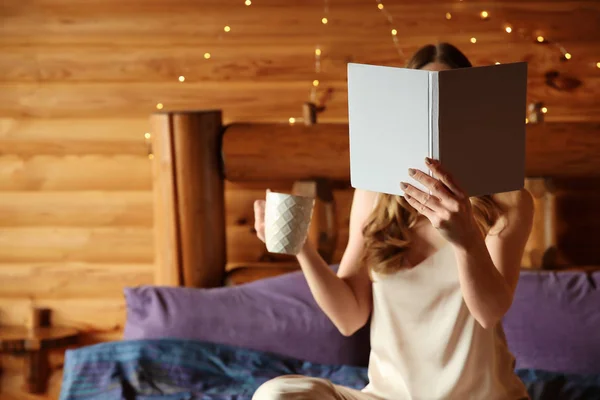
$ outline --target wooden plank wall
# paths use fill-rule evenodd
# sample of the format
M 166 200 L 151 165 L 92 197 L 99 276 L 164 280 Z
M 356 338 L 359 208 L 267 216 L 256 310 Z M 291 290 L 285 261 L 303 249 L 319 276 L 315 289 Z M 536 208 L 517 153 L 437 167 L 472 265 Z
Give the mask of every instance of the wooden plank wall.
M 118 338 L 124 321 L 123 286 L 152 283 L 152 216 L 150 167 L 144 135 L 148 128 L 148 115 L 161 102 L 165 109 L 223 108 L 226 121 L 281 121 L 300 116 L 314 79 L 320 79 L 319 92 L 332 92 L 321 121 L 346 121 L 345 69 L 347 61 L 399 65 L 404 61 L 393 48 L 388 24 L 374 2 L 359 0 L 330 1 L 328 25 L 322 25 L 323 1 L 256 0 L 247 8 L 242 0 L 25 0 L 6 0 L 0 6 L 0 324 L 21 324 L 25 309 L 33 304 L 54 309 L 54 323 L 82 327 L 85 343 Z M 399 41 L 407 55 L 424 43 L 445 39 L 459 45 L 476 64 L 527 60 L 530 64 L 529 100 L 542 101 L 548 107 L 547 120 L 562 121 L 600 120 L 600 104 L 596 101 L 600 82 L 599 56 L 600 3 L 593 1 L 540 1 L 452 2 L 429 0 L 384 4 L 396 20 Z M 251 202 L 265 187 L 228 186 L 229 260 L 242 262 L 262 256 L 251 231 Z M 21 360 L 2 357 L 1 399 L 46 398 L 22 394 L 18 367 Z M 561 63 L 558 50 L 551 44 L 535 44 L 530 35 L 541 34 L 565 47 L 573 58 Z M 55 369 L 47 398 L 55 398 L 59 391 L 61 356 L 57 352 L 51 361 Z M 349 191 L 337 191 L 339 212 L 348 211 Z M 314 53 L 317 43 L 322 51 L 321 74 L 314 73 Z M 506 34 L 501 25 L 510 21 L 516 34 Z M 491 14 L 486 22 L 478 16 L 483 8 Z M 346 229 L 347 221 L 340 218 L 341 229 Z M 222 31 L 225 25 L 232 27 L 229 33 Z

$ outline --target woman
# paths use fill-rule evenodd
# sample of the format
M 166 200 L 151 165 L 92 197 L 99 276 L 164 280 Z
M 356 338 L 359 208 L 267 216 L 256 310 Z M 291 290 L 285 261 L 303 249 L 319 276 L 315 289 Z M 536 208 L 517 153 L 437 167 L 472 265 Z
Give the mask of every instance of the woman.
M 349 241 L 336 276 L 308 241 L 297 257 L 316 301 L 342 334 L 351 335 L 371 319 L 371 354 L 369 364 L 369 385 L 361 391 L 337 386 L 326 380 L 297 376 L 283 376 L 263 384 L 253 396 L 257 400 L 294 399 L 384 399 L 388 400 L 435 399 L 515 400 L 529 398 L 526 389 L 514 372 L 514 359 L 508 349 L 500 321 L 511 305 L 520 270 L 520 261 L 532 226 L 533 202 L 530 194 L 525 190 L 472 198 L 466 196 L 460 186 L 435 160 L 425 160 L 434 177 L 424 171 L 410 170 L 411 178 L 431 189 L 433 194 L 429 195 L 407 182 L 398 182 L 404 190 L 404 197 L 355 190 L 350 219 Z M 430 70 L 471 67 L 469 60 L 454 46 L 442 43 L 421 48 L 408 63 L 408 67 Z M 264 241 L 264 201 L 256 201 L 255 206 L 256 228 L 260 239 Z

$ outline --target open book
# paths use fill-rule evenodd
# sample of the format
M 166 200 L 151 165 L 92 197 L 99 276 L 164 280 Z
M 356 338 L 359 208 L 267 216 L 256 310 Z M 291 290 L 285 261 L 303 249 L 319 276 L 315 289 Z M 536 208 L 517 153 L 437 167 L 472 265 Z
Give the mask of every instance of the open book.
M 517 190 L 524 186 L 525 171 L 525 134 L 527 71 L 527 63 L 514 63 L 439 71 L 432 71 L 348 63 L 348 93 L 351 185 L 356 188 L 402 196 L 400 181 L 408 182 L 425 191 L 430 192 L 408 175 L 408 168 L 416 168 L 430 174 L 423 158 L 428 157 L 438 160 L 470 196 L 475 196 Z

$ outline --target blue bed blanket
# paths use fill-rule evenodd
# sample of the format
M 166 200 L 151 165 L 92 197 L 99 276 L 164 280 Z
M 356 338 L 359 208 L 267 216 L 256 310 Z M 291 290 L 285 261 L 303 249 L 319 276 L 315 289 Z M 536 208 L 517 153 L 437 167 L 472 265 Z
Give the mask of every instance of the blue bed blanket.
M 134 399 L 139 400 L 250 400 L 254 391 L 264 382 L 279 375 L 296 374 L 327 378 L 335 383 L 358 389 L 363 388 L 368 381 L 366 369 L 358 367 L 321 365 L 262 352 L 228 346 L 195 341 L 162 339 L 112 342 L 67 351 L 60 400 Z M 523 370 L 517 372 L 526 385 L 533 399 L 546 400 L 575 400 L 600 399 L 600 376 L 573 376 L 540 371 Z

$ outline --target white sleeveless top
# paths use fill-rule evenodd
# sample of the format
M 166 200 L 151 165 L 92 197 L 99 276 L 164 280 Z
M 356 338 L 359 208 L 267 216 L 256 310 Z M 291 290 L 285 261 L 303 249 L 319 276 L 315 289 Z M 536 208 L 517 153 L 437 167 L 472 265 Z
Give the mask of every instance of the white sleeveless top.
M 370 383 L 363 391 L 388 400 L 436 400 L 441 399 L 512 400 L 529 398 L 525 387 L 514 371 L 514 359 L 508 349 L 501 323 L 494 329 L 484 330 L 470 313 L 463 299 L 458 276 L 457 264 L 451 245 L 448 243 L 418 266 L 388 275 L 373 274 L 373 310 L 371 322 L 371 352 L 368 372 Z

